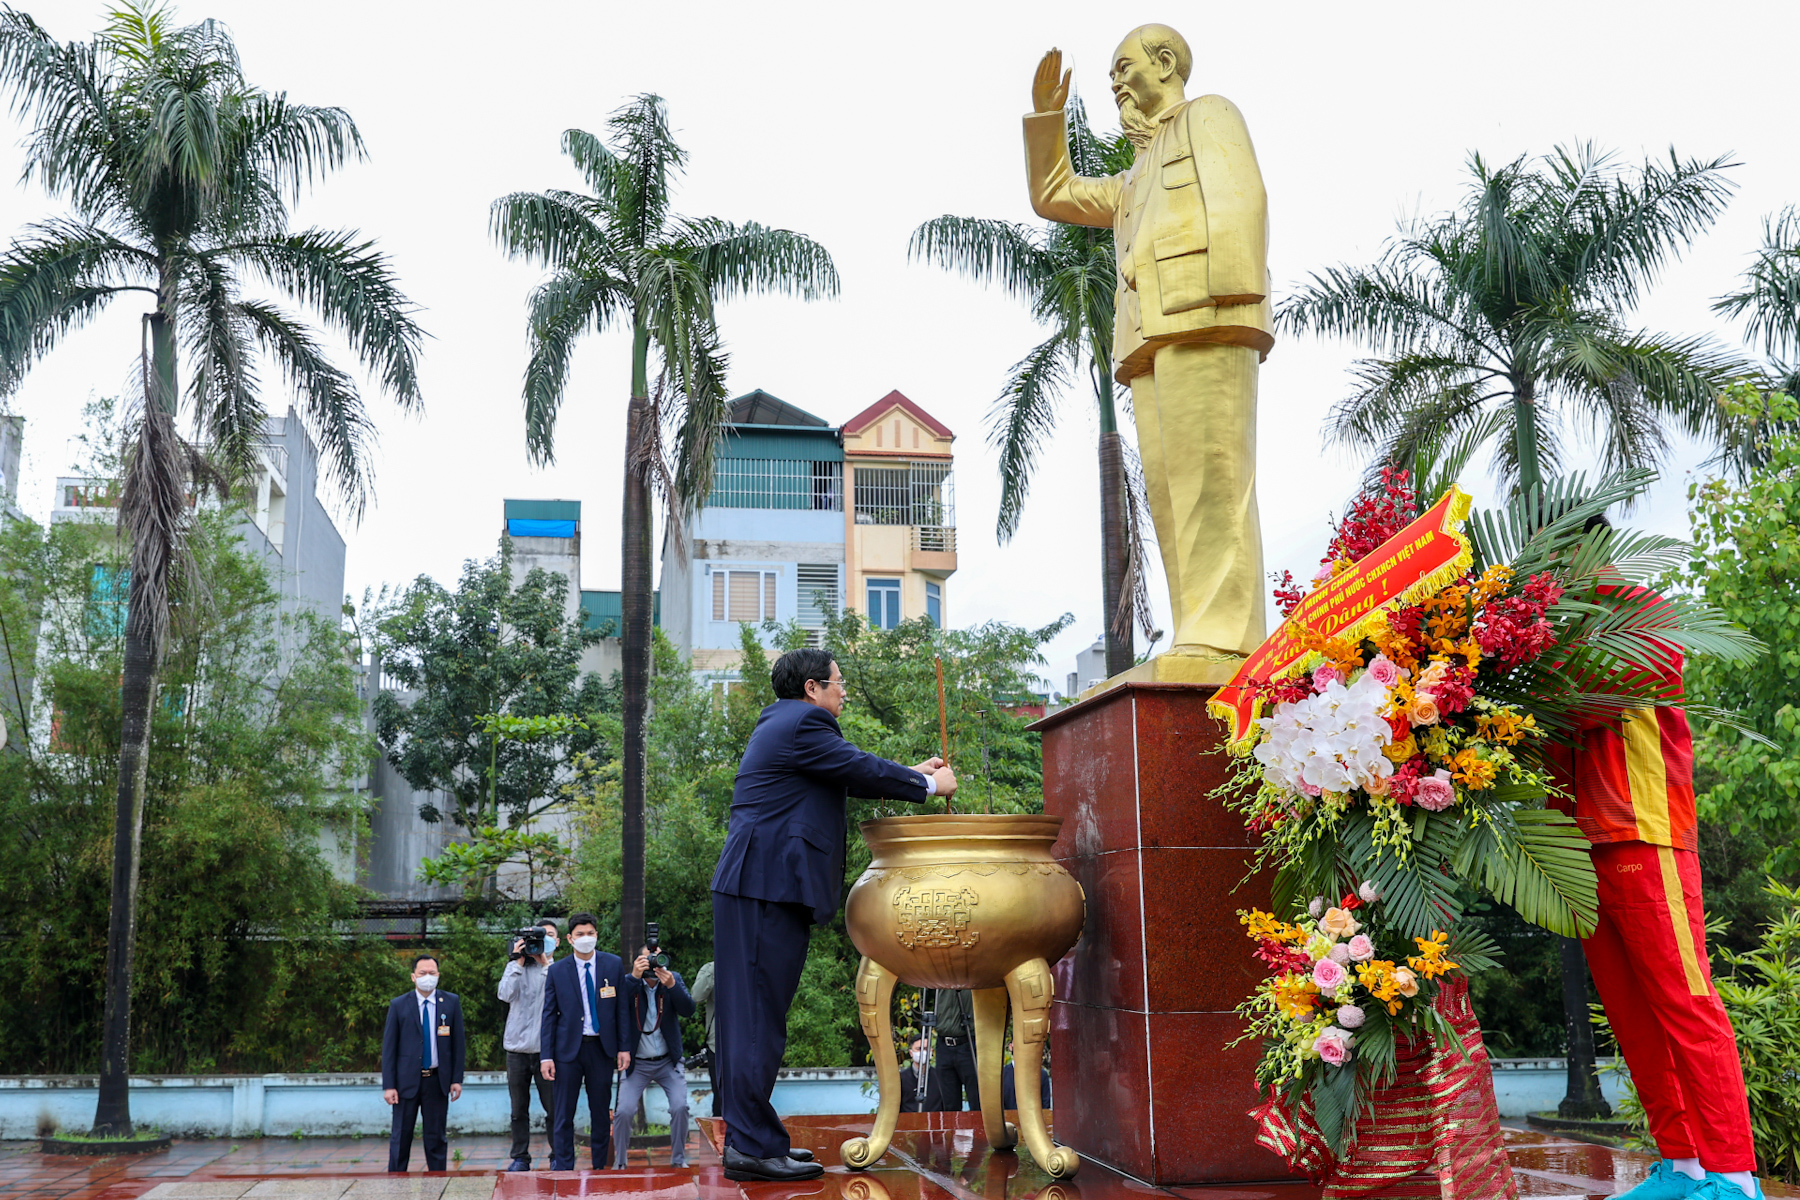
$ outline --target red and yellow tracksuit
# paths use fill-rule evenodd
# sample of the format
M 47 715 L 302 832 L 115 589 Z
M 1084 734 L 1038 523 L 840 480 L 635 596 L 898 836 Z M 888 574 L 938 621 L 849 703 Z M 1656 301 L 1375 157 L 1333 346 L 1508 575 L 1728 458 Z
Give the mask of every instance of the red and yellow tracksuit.
M 1592 843 L 1599 898 L 1598 927 L 1582 944 L 1615 1037 L 1647 1113 L 1650 1132 L 1665 1159 L 1698 1159 L 1706 1170 L 1720 1173 L 1756 1170 L 1746 1091 L 1734 1032 L 1710 978 L 1698 857 L 1691 732 L 1683 711 L 1665 707 L 1629 711 L 1619 730 L 1599 721 L 1582 731 L 1574 754 L 1562 749 L 1551 757 L 1555 775 L 1573 797 L 1572 815 Z M 1672 651 L 1662 673 L 1674 692 L 1680 688 L 1681 657 Z

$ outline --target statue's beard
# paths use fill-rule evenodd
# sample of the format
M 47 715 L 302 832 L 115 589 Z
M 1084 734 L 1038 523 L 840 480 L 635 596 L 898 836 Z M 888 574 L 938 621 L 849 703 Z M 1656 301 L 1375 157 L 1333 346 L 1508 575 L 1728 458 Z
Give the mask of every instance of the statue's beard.
M 1121 93 L 1119 100 L 1120 117 L 1123 131 L 1130 142 L 1140 152 L 1148 148 L 1151 143 L 1157 128 L 1157 123 L 1145 114 L 1129 94 Z

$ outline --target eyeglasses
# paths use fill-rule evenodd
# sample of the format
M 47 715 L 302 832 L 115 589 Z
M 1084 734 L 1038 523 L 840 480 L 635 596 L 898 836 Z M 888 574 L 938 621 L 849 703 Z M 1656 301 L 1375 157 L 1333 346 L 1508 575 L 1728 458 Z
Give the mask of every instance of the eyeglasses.
M 812 681 L 818 682 L 827 687 L 836 685 L 847 694 L 848 688 L 848 681 L 846 677 L 841 677 L 835 680 L 829 679 L 816 679 Z

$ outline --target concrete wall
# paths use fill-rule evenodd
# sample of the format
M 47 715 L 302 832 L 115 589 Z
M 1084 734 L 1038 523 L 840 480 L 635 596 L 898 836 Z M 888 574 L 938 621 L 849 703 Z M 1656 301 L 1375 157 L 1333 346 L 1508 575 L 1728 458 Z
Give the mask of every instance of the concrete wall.
M 131 1079 L 131 1105 L 135 1123 L 184 1136 L 382 1135 L 389 1129 L 389 1109 L 382 1101 L 377 1074 L 270 1074 L 266 1075 L 148 1076 Z M 0 1077 L 0 1140 L 32 1138 L 46 1121 L 74 1131 L 90 1127 L 97 1098 L 97 1080 L 91 1076 Z M 875 1111 L 874 1070 L 866 1068 L 782 1070 L 774 1095 L 775 1108 L 783 1115 L 864 1114 Z M 1501 1117 L 1520 1118 L 1529 1113 L 1553 1110 L 1565 1092 L 1566 1070 L 1560 1059 L 1494 1060 L 1494 1084 Z M 510 1106 L 504 1072 L 469 1072 L 462 1098 L 449 1107 L 449 1129 L 454 1133 L 503 1133 L 509 1129 Z M 710 1113 L 710 1086 L 704 1073 L 689 1072 L 690 1108 L 696 1114 Z M 652 1123 L 668 1123 L 666 1100 L 659 1088 L 646 1092 L 647 1116 Z M 1620 1075 L 1602 1072 L 1605 1097 L 1616 1106 L 1620 1098 Z M 588 1126 L 585 1097 L 578 1108 L 577 1127 Z
M 266 1075 L 162 1076 L 132 1077 L 131 1105 L 134 1124 L 184 1136 L 386 1135 L 390 1124 L 390 1109 L 382 1100 L 378 1074 L 270 1074 Z M 90 1128 L 97 1099 L 97 1080 L 91 1076 L 0 1077 L 0 1140 L 31 1138 L 47 1122 L 72 1131 Z M 874 1112 L 873 1069 L 782 1070 L 773 1100 L 782 1114 L 858 1114 Z M 504 1072 L 470 1072 L 465 1076 L 463 1097 L 450 1105 L 448 1122 L 451 1133 L 506 1133 L 510 1127 L 510 1104 Z M 710 1114 L 712 1093 L 705 1073 L 688 1073 L 691 1113 Z M 669 1115 L 662 1091 L 653 1087 L 645 1093 L 647 1116 L 652 1123 L 667 1124 Z M 578 1104 L 577 1127 L 589 1127 L 585 1094 Z

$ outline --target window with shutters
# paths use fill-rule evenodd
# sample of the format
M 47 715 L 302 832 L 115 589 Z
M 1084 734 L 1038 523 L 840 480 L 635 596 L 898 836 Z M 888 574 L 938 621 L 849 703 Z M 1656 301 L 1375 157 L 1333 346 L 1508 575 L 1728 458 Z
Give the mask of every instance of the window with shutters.
M 799 564 L 797 568 L 798 597 L 797 612 L 800 626 L 809 631 L 808 645 L 822 645 L 824 632 L 829 619 L 839 612 L 839 569 L 837 564 Z
M 715 570 L 712 574 L 712 620 L 754 624 L 777 618 L 777 590 L 778 572 L 749 570 Z

